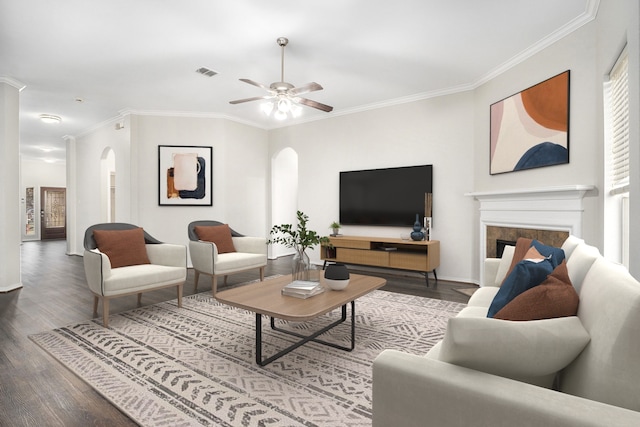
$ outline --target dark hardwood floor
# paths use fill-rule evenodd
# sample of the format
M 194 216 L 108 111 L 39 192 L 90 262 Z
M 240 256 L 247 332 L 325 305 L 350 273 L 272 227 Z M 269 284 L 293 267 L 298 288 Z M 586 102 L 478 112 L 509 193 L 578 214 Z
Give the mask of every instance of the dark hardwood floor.
M 135 426 L 132 421 L 86 384 L 43 351 L 27 337 L 32 334 L 92 318 L 93 297 L 85 282 L 82 257 L 65 255 L 65 241 L 44 241 L 40 242 L 25 242 L 22 246 L 22 278 L 23 288 L 9 293 L 0 293 L 0 426 Z M 473 284 L 439 281 L 436 286 L 432 277 L 428 289 L 423 278 L 376 272 L 368 274 L 384 277 L 388 282 L 384 290 L 466 303 L 469 298 L 455 289 L 472 288 Z M 142 304 L 147 305 L 175 298 L 175 288 L 143 293 Z M 136 296 L 130 296 L 111 300 L 111 314 L 136 308 Z M 290 273 L 289 258 L 282 258 L 268 263 L 266 275 Z M 257 270 L 229 276 L 228 287 L 258 278 Z M 184 295 L 194 294 L 193 271 L 189 269 Z M 199 287 L 200 292 L 210 290 L 209 278 L 201 277 Z M 355 272 L 355 267 L 350 267 L 350 271 Z

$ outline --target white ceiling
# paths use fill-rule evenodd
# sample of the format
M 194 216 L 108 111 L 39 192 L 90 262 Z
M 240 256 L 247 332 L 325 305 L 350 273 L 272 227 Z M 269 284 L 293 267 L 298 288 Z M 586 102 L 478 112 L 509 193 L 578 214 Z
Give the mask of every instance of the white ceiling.
M 290 39 L 285 54 L 285 80 L 297 86 L 314 81 L 325 88 L 304 96 L 335 107 L 331 114 L 305 107 L 300 121 L 313 120 L 390 104 L 471 89 L 594 18 L 599 0 L 305 0 L 187 0 L 0 0 L 0 78 L 15 80 L 26 86 L 20 96 L 21 151 L 24 158 L 64 158 L 64 135 L 79 135 L 128 111 L 200 114 L 233 119 L 267 129 L 290 124 L 260 115 L 259 102 L 230 105 L 229 100 L 264 95 L 263 90 L 237 80 L 244 77 L 267 85 L 280 79 L 280 48 L 275 41 L 280 35 Z M 45 125 L 37 119 L 43 113 L 58 115 L 64 120 L 58 125 Z M 194 71 L 204 66 L 220 73 L 210 79 Z

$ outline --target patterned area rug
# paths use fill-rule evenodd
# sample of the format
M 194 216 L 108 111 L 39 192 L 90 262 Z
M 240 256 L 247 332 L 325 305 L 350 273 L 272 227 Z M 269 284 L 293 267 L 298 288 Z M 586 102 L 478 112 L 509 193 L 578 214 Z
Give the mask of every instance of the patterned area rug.
M 143 426 L 371 426 L 372 361 L 385 348 L 424 355 L 443 335 L 447 320 L 463 308 L 463 304 L 380 291 L 375 292 L 356 300 L 356 349 L 351 353 L 314 343 L 308 343 L 263 368 L 255 364 L 255 314 L 220 304 L 207 292 L 183 298 L 183 308 L 178 308 L 175 300 L 110 316 L 110 329 L 104 329 L 98 319 L 34 335 L 30 338 L 85 381 L 133 420 Z M 291 344 L 294 338 L 263 326 L 263 355 L 268 356 Z M 309 323 L 280 325 L 302 333 L 315 330 L 339 317 L 337 310 Z M 321 338 L 347 346 L 351 334 L 348 320 Z

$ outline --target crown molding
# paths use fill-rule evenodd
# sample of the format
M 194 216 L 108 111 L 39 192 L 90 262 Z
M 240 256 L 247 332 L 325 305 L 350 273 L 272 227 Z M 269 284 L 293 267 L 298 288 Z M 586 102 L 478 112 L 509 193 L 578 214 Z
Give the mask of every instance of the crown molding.
M 595 19 L 599 8 L 600 0 L 589 0 L 583 13 L 554 32 L 548 35 L 527 49 L 519 53 L 475 81 L 470 83 L 433 91 L 425 92 L 407 96 L 359 106 L 342 110 L 335 110 L 327 114 L 305 117 L 266 125 L 234 116 L 211 112 L 206 112 L 159 110 L 147 110 L 125 109 L 119 111 L 119 115 L 106 120 L 77 134 L 78 138 L 107 125 L 113 124 L 127 115 L 170 117 L 204 118 L 223 119 L 265 130 L 273 130 L 322 120 L 414 102 L 474 90 L 526 60 Z
M 20 91 L 21 91 L 26 88 L 26 85 L 19 81 L 13 78 L 6 76 L 0 76 L 0 83 L 4 83 L 14 87 Z
M 542 39 L 525 50 L 519 53 L 504 63 L 492 70 L 472 84 L 472 88 L 474 89 L 486 83 L 531 57 L 585 25 L 592 21 L 596 18 L 600 0 L 589 0 L 585 8 L 585 12 L 575 18 L 562 27 Z

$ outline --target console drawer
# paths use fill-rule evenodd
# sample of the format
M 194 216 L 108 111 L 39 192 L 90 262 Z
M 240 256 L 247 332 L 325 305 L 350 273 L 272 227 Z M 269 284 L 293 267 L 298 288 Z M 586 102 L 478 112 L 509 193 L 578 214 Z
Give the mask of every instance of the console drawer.
M 429 271 L 427 264 L 427 258 L 426 254 L 422 253 L 412 253 L 397 251 L 399 252 L 391 252 L 390 254 L 389 267 L 409 270 L 424 271 Z
M 344 238 L 330 238 L 330 241 L 333 246 L 337 248 L 344 248 L 363 249 L 367 249 L 365 250 L 371 249 L 371 242 L 364 240 L 360 240 Z
M 384 251 L 371 251 L 337 247 L 337 255 L 336 259 L 340 262 L 376 266 L 389 266 L 389 253 Z

